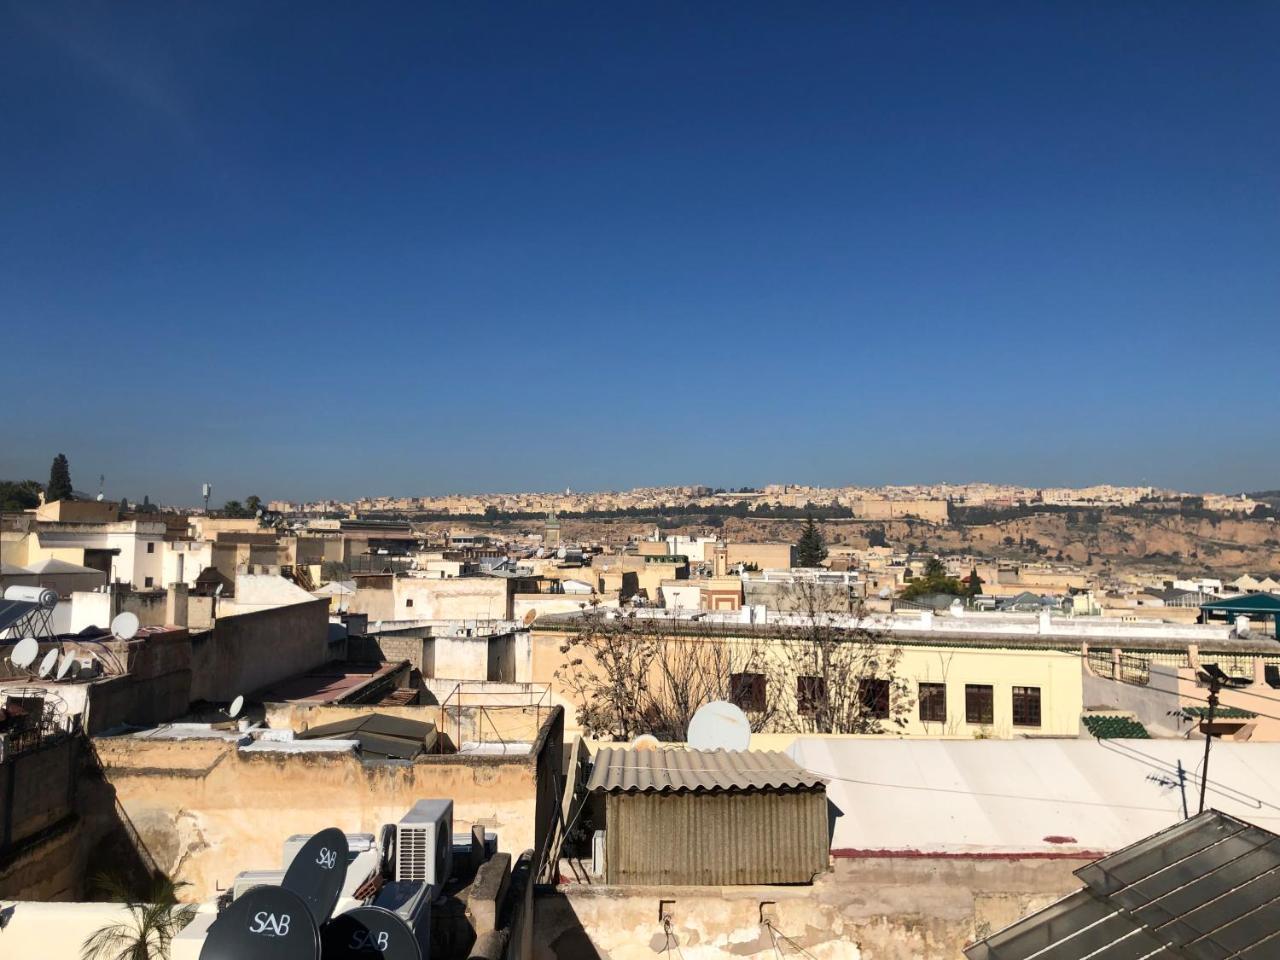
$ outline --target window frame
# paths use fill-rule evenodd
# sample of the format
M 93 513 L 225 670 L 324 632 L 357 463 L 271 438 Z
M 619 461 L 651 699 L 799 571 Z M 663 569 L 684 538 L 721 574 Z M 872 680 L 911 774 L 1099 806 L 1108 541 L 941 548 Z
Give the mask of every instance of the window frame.
M 799 675 L 796 678 L 796 698 L 797 712 L 802 716 L 814 716 L 818 711 L 818 705 L 826 700 L 827 695 L 825 678 L 817 676 Z
M 919 720 L 924 723 L 946 723 L 947 707 L 946 698 L 947 684 L 939 682 L 919 682 L 917 696 L 919 707 Z M 941 701 L 941 716 L 925 716 L 926 703 L 934 703 L 935 698 Z
M 764 713 L 767 709 L 767 686 L 765 674 L 749 671 L 729 674 L 729 701 L 745 712 Z
M 861 716 L 884 721 L 891 717 L 891 684 L 888 679 L 876 677 L 861 677 L 858 682 L 857 695 Z M 874 684 L 874 693 L 868 693 Z
M 966 723 L 982 726 L 990 726 L 994 724 L 994 684 L 965 684 L 965 713 Z M 988 719 L 982 719 L 981 712 L 975 720 L 975 698 L 985 698 L 985 714 Z M 983 706 L 980 700 L 977 704 L 979 708 Z
M 1042 695 L 1042 688 L 1038 686 L 1020 685 L 1011 687 L 1012 724 L 1016 727 L 1039 728 L 1043 726 Z M 1034 720 L 1027 718 L 1033 710 Z M 1023 719 L 1019 720 L 1021 704 Z

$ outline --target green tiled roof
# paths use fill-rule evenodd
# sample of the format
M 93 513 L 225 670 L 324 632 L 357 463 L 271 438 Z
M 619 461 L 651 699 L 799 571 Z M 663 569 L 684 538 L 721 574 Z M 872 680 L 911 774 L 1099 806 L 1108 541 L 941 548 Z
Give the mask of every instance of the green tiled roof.
M 1255 713 L 1240 708 L 1219 706 L 1215 708 L 1214 715 L 1215 719 L 1252 719 L 1256 717 Z M 1183 707 L 1184 714 L 1200 718 L 1207 718 L 1209 708 L 1205 706 Z
M 1087 715 L 1082 718 L 1088 731 L 1098 739 L 1149 739 L 1150 735 L 1142 724 L 1130 717 L 1109 715 Z

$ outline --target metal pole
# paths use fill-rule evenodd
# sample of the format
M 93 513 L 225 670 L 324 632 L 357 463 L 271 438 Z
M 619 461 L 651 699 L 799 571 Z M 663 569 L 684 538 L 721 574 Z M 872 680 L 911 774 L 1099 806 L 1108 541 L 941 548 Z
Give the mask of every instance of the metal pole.
M 1201 778 L 1200 800 L 1198 813 L 1203 813 L 1205 808 L 1206 793 L 1208 778 L 1210 749 L 1212 741 L 1212 725 L 1214 720 L 1215 710 L 1218 704 L 1219 682 L 1216 678 L 1211 678 L 1208 701 L 1208 711 L 1205 726 L 1206 741 Z

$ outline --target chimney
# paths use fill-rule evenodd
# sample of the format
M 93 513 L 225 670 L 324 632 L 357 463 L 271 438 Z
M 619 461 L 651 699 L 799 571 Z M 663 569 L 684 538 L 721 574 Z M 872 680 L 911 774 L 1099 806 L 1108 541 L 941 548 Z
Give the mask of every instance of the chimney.
M 184 627 L 189 625 L 188 601 L 189 589 L 185 583 L 173 583 L 168 586 L 166 593 L 166 603 L 165 622 L 170 625 Z

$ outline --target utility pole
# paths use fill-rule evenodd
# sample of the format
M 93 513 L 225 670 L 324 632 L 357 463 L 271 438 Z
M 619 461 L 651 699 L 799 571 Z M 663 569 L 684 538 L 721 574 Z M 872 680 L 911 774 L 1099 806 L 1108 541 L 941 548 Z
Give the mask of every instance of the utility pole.
M 1219 701 L 1218 695 L 1221 688 L 1220 681 L 1215 677 L 1209 674 L 1209 691 L 1207 716 L 1203 726 L 1206 742 L 1201 777 L 1201 784 L 1199 806 L 1199 813 L 1204 813 L 1205 806 L 1209 767 L 1210 750 L 1213 737 L 1212 728 L 1215 716 L 1215 711 Z

